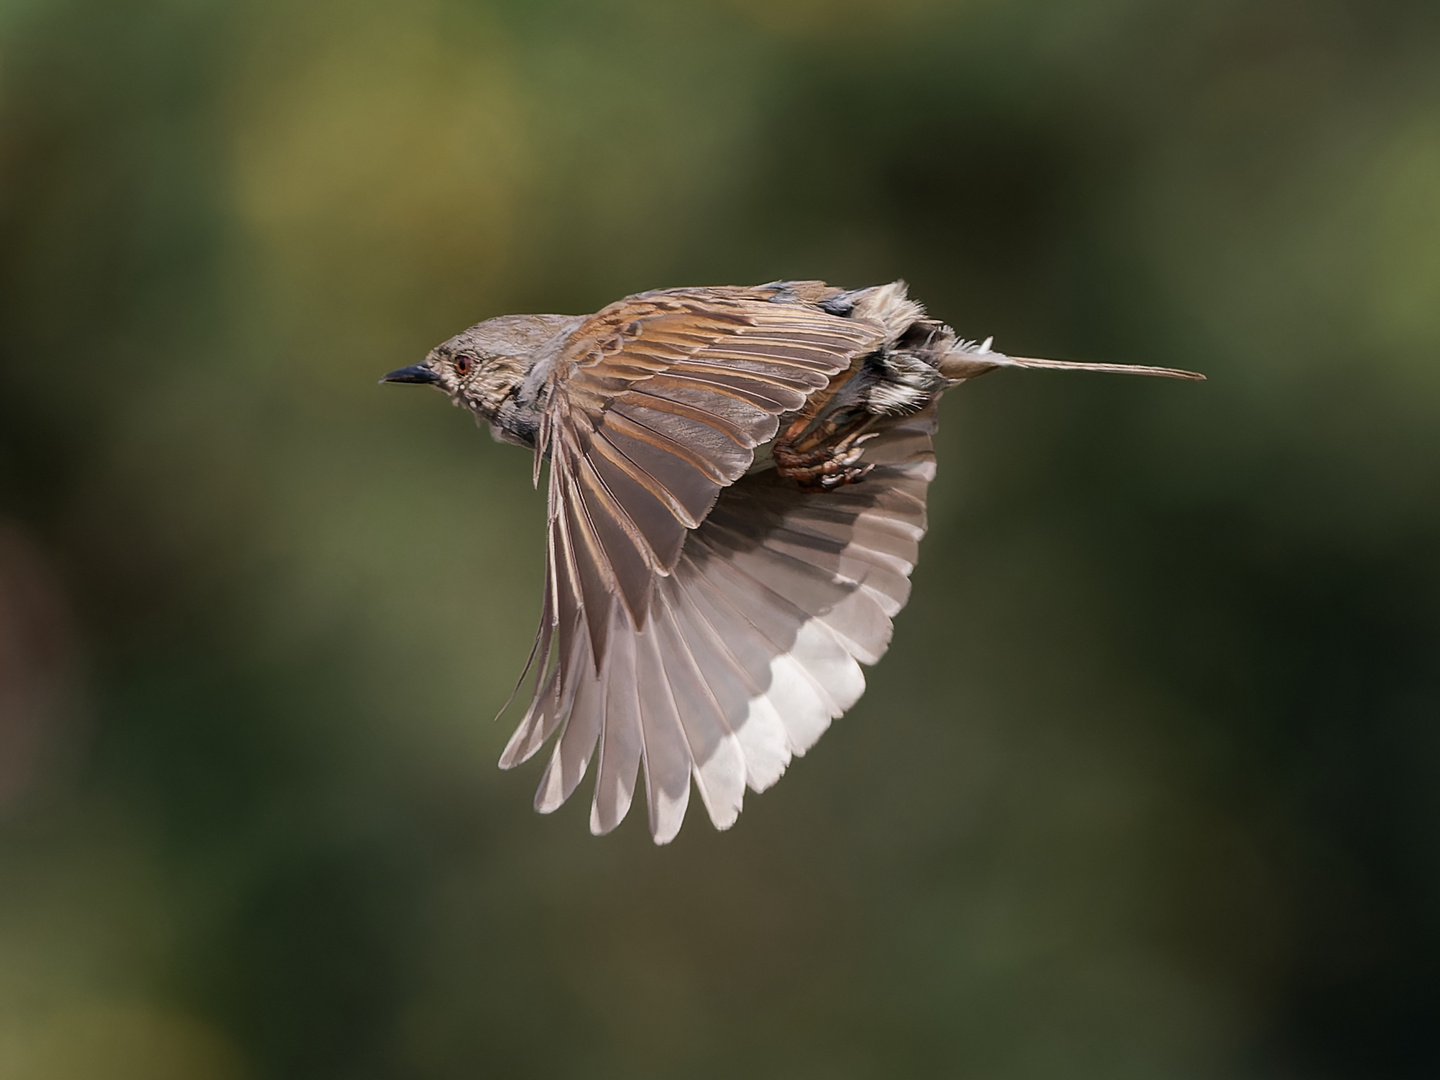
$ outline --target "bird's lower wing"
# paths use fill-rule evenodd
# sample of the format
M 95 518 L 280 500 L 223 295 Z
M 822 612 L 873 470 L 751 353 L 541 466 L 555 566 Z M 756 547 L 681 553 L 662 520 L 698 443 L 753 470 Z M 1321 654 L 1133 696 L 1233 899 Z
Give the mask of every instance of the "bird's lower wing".
M 687 806 L 692 778 L 713 823 L 722 830 L 736 821 L 746 786 L 758 792 L 773 784 L 863 692 L 862 664 L 874 664 L 889 646 L 892 618 L 909 598 L 909 578 L 926 525 L 925 496 L 935 468 L 931 442 L 937 416 L 934 408 L 890 421 L 866 447 L 865 459 L 876 466 L 862 482 L 827 491 L 807 491 L 767 470 L 744 477 L 722 492 L 710 516 L 687 536 L 674 572 L 658 580 L 649 618 L 638 632 L 624 604 L 609 606 L 608 647 L 597 672 L 580 611 L 568 612 L 560 629 L 559 657 L 501 758 L 508 768 L 532 756 L 550 736 L 559 733 L 536 798 L 537 809 L 551 812 L 573 793 L 598 747 L 591 829 L 599 834 L 614 828 L 627 813 L 643 769 L 652 835 L 661 844 L 677 835 Z

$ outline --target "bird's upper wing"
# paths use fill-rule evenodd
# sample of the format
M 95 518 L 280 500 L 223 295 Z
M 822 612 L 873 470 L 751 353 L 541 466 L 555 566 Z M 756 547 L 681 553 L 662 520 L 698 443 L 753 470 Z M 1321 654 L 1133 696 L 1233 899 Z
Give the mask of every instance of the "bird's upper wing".
M 568 608 L 583 610 L 595 663 L 604 660 L 611 604 L 623 603 L 635 627 L 644 627 L 656 581 L 675 569 L 686 534 L 706 519 L 720 491 L 751 468 L 755 448 L 775 437 L 780 415 L 800 408 L 808 396 L 883 340 L 883 329 L 874 322 L 830 315 L 817 304 L 838 291 L 815 281 L 772 286 L 668 290 L 638 295 L 614 303 L 583 322 L 568 340 L 552 371 L 539 445 L 550 454 L 548 583 L 544 619 L 565 637 Z
M 875 662 L 888 644 L 891 616 L 903 605 L 924 519 L 924 494 L 934 466 L 929 447 L 935 409 L 882 424 L 865 450 L 874 471 L 862 483 L 831 492 L 806 492 L 769 469 L 751 472 L 755 449 L 775 437 L 780 419 L 885 340 L 887 329 L 874 319 L 834 316 L 819 306 L 839 290 L 805 283 L 744 289 L 677 290 L 632 297 L 599 312 L 576 329 L 552 371 L 537 452 L 550 451 L 547 576 L 534 699 L 501 758 L 502 767 L 519 764 L 559 731 L 536 801 L 537 809 L 554 810 L 573 792 L 599 748 L 591 829 L 606 832 L 625 816 L 643 769 L 652 831 L 660 843 L 674 836 L 684 816 L 692 776 L 715 825 L 726 828 L 738 815 L 744 788 L 765 788 L 857 699 L 865 683 L 858 664 Z

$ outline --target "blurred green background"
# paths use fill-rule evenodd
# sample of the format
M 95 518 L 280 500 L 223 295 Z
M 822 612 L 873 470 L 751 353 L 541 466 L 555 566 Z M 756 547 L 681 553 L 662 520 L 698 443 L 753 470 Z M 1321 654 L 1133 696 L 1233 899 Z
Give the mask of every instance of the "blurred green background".
M 597 0 L 311 0 L 5 0 L 0 5 L 0 1078 L 920 1077 L 1365 1078 L 1440 1075 L 1440 6 L 1429 0 Z M 498 445 L 435 394 L 374 383 L 473 321 L 508 311 L 584 312 L 641 288 L 814 276 L 854 287 L 904 276 L 937 316 L 1014 353 L 1197 367 L 1207 385 L 1025 373 L 995 374 L 946 400 L 931 521 L 912 601 L 863 701 L 724 835 L 695 810 L 676 844 L 655 850 L 639 812 L 604 840 L 587 835 L 588 790 L 551 819 L 529 809 L 540 763 L 507 775 L 493 765 L 510 727 L 490 722 L 524 662 L 540 602 L 543 508 L 524 452 Z

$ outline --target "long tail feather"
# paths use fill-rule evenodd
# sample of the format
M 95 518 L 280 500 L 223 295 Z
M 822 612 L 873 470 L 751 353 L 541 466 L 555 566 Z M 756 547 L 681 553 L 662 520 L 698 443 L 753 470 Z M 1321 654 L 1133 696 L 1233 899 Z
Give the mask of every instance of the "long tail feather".
M 1030 369 L 1080 371 L 1162 377 L 1205 382 L 1206 375 L 1186 370 L 1152 366 L 1081 362 L 1010 356 L 986 350 L 957 349 L 946 355 L 940 362 L 939 369 L 943 376 L 953 379 L 972 378 L 999 367 Z

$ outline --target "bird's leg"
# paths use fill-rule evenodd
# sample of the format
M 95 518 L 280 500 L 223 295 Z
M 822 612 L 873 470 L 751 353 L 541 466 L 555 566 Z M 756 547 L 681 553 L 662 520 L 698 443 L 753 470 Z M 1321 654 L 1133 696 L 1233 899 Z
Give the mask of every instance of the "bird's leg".
M 874 433 L 866 434 L 864 430 L 873 418 L 865 412 L 845 414 L 836 412 L 819 419 L 802 413 L 782 432 L 773 445 L 772 454 L 779 475 L 795 480 L 803 489 L 828 490 L 862 480 L 873 469 L 873 464 L 862 464 L 863 445 Z

